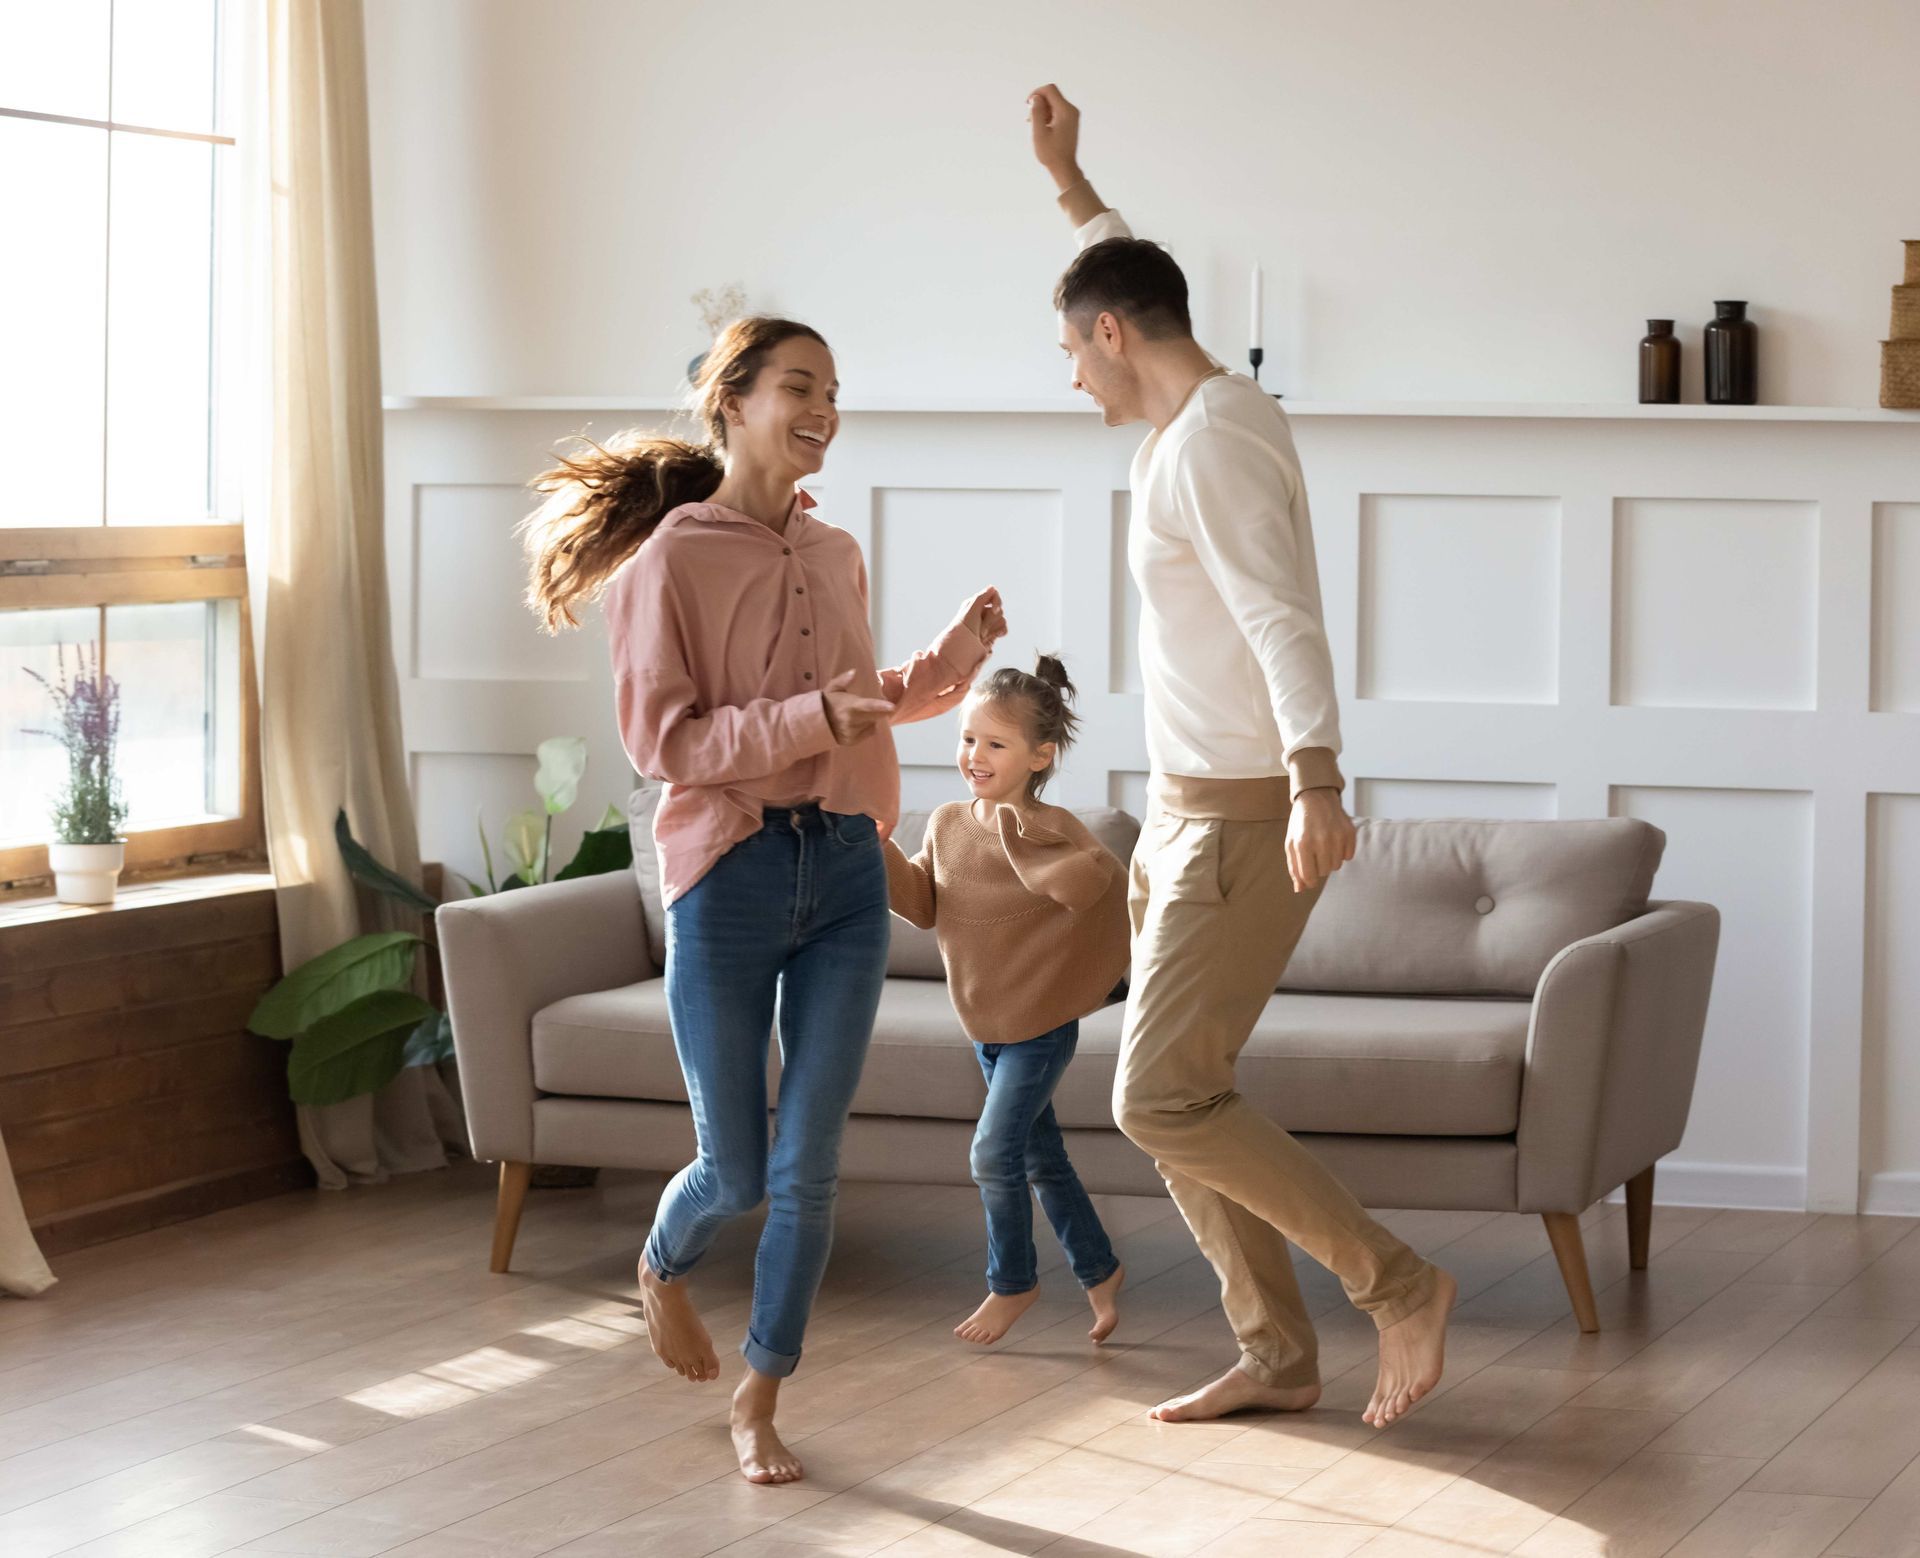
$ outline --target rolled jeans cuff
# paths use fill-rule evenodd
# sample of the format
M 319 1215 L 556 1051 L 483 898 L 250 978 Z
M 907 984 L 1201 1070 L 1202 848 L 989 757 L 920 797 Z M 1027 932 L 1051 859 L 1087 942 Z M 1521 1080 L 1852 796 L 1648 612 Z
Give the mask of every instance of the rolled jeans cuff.
M 800 1360 L 800 1353 L 786 1354 L 776 1353 L 762 1345 L 749 1333 L 740 1350 L 748 1365 L 763 1375 L 776 1378 L 785 1378 L 794 1372 Z

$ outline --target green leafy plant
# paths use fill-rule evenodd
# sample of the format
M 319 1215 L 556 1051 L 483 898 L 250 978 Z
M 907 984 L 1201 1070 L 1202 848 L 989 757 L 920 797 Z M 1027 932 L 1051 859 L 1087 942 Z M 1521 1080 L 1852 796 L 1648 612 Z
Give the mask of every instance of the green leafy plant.
M 260 1036 L 289 1043 L 289 1093 L 297 1104 L 326 1105 L 382 1089 L 406 1067 L 437 1064 L 453 1055 L 451 1023 L 443 1009 L 413 992 L 421 949 L 427 949 L 431 974 L 437 974 L 437 950 L 429 936 L 436 902 L 420 888 L 373 856 L 353 835 L 344 808 L 336 816 L 334 837 L 353 878 L 423 918 L 421 931 L 385 931 L 358 936 L 292 970 L 260 999 L 247 1023 Z M 480 835 L 488 886 L 468 882 L 476 896 L 547 881 L 553 820 L 575 804 L 586 765 L 586 743 L 564 736 L 540 743 L 535 785 L 543 807 L 516 814 L 508 826 L 508 860 L 516 867 L 503 884 L 495 882 L 493 854 L 482 822 Z M 555 880 L 626 869 L 632 865 L 631 843 L 619 809 L 610 805 Z
M 58 648 L 58 672 L 52 681 L 29 668 L 21 668 L 48 691 L 58 718 L 58 730 L 30 729 L 24 733 L 47 736 L 62 743 L 68 756 L 68 782 L 55 801 L 53 818 L 56 840 L 65 844 L 107 844 L 119 842 L 127 811 L 115 766 L 120 717 L 120 691 L 118 681 L 105 673 L 95 646 L 75 646 L 76 664 L 70 677 L 64 644 Z

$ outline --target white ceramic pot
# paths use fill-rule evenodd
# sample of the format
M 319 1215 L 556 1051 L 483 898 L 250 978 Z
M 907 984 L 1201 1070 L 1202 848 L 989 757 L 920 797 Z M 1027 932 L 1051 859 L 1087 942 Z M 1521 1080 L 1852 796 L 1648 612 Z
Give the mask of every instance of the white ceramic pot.
M 107 844 L 52 843 L 48 846 L 49 864 L 55 876 L 56 896 L 63 903 L 90 905 L 108 904 L 114 900 L 117 880 L 124 864 L 125 843 L 115 842 Z

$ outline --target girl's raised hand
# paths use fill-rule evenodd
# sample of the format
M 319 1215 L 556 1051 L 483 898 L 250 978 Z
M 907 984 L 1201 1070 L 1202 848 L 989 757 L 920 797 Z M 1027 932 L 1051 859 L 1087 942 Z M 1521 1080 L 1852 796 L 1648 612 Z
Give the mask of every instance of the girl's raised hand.
M 969 600 L 962 608 L 961 623 L 990 651 L 995 643 L 1007 633 L 1007 623 L 1001 598 L 997 589 L 990 587 Z

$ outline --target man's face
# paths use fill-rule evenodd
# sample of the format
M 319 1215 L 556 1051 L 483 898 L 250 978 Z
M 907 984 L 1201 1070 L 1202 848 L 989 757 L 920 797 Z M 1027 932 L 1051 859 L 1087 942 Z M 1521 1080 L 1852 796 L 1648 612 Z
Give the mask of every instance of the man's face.
M 1118 426 L 1144 419 L 1139 405 L 1138 376 L 1125 355 L 1126 332 L 1118 319 L 1107 312 L 1093 318 L 1084 334 L 1065 313 L 1057 314 L 1059 346 L 1070 360 L 1073 388 L 1089 395 L 1101 409 L 1106 426 Z

